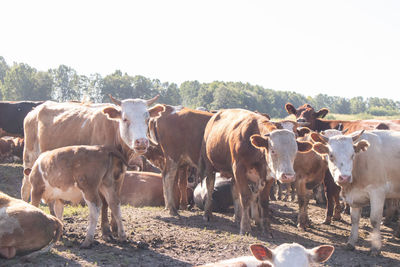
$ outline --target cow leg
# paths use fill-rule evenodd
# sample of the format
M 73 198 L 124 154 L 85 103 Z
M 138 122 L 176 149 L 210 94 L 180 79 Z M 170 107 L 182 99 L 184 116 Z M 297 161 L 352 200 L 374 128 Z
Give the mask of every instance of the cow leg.
M 83 194 L 86 204 L 88 205 L 89 209 L 89 222 L 88 229 L 86 237 L 84 241 L 81 245 L 81 248 L 88 248 L 93 243 L 94 239 L 94 235 L 97 223 L 100 213 L 100 209 L 102 205 L 102 201 L 98 193 L 98 192 L 95 193 L 91 195 L 87 194 Z
M 276 198 L 275 194 L 276 196 L 277 187 L 277 183 L 274 178 L 274 182 L 271 187 L 270 196 L 270 200 L 276 201 Z
M 351 207 L 350 211 L 351 219 L 351 230 L 350 235 L 348 241 L 346 245 L 346 248 L 350 250 L 354 250 L 356 241 L 357 241 L 358 237 L 359 222 L 361 215 L 361 208 L 359 208 Z
M 329 225 L 331 222 L 333 215 L 334 206 L 334 202 L 339 203 L 335 208 L 335 215 L 337 220 L 340 220 L 340 205 L 339 199 L 340 187 L 336 185 L 328 169 L 325 174 L 324 181 L 326 193 L 327 204 L 325 221 L 322 223 Z M 339 212 L 337 215 L 338 210 Z
M 163 185 L 164 195 L 165 205 L 166 205 L 165 209 L 169 210 L 171 216 L 178 216 L 177 207 L 175 202 L 174 193 L 174 187 L 178 170 L 178 164 L 171 159 L 167 158 L 165 163 L 166 163 L 165 167 L 163 171 Z
M 185 165 L 178 170 L 178 184 L 180 195 L 179 208 L 182 210 L 187 210 L 188 206 L 188 199 L 187 190 L 188 178 L 187 180 L 188 170 L 189 166 L 187 166 Z
M 100 188 L 101 191 L 105 197 L 108 204 L 111 210 L 112 218 L 116 225 L 118 233 L 118 237 L 119 241 L 125 241 L 126 239 L 126 233 L 125 233 L 122 221 L 122 217 L 121 212 L 119 199 L 116 193 L 112 187 L 108 187 L 104 186 Z
M 371 194 L 370 197 L 371 208 L 370 215 L 370 221 L 373 228 L 371 236 L 371 254 L 374 256 L 379 255 L 380 251 L 382 245 L 380 229 L 381 224 L 382 220 L 383 210 L 385 200 L 385 196 L 382 194 Z
M 295 201 L 296 193 L 296 187 L 295 182 L 293 182 L 290 184 L 291 194 L 290 192 L 291 197 L 291 201 L 293 202 Z
M 207 169 L 206 172 L 206 181 L 207 193 L 207 197 L 204 210 L 205 211 L 203 219 L 206 221 L 210 221 L 212 217 L 212 211 L 213 207 L 212 207 L 214 186 L 215 182 L 215 172 L 209 169 Z
M 31 195 L 31 190 L 32 186 L 29 180 L 29 176 L 24 176 L 23 179 L 21 189 L 21 199 L 29 203 L 30 193 Z
M 243 235 L 251 232 L 251 225 L 249 213 L 250 209 L 250 204 L 252 193 L 249 187 L 247 178 L 246 177 L 246 168 L 244 165 L 238 164 L 234 161 L 232 168 L 235 180 L 239 194 L 240 198 L 241 210 L 240 234 Z
M 1 256 L 7 259 L 11 259 L 11 258 L 15 257 L 16 253 L 16 248 L 14 247 L 0 247 L 0 256 Z
M 102 236 L 103 240 L 107 241 L 111 241 L 112 239 L 112 233 L 110 229 L 110 226 L 108 218 L 108 205 L 106 200 L 102 194 L 100 194 L 100 198 L 102 203 L 101 208 L 101 222 Z
M 278 181 L 277 180 L 278 190 L 278 200 L 282 200 L 282 195 L 283 187 L 284 185 Z
M 302 230 L 304 230 L 307 228 L 309 219 L 308 218 L 308 206 L 309 200 L 306 187 L 305 180 L 306 179 L 300 179 L 299 176 L 296 180 L 296 187 L 298 199 L 299 210 L 297 227 Z
M 395 216 L 399 200 L 395 199 L 386 199 L 385 204 L 385 217 L 383 221 L 383 224 L 387 226 L 390 225 L 391 222 L 396 221 L 396 216 Z
M 270 217 L 269 210 L 269 193 L 274 182 L 274 180 L 273 179 L 265 181 L 266 185 L 264 187 L 261 191 L 259 197 L 260 217 L 260 223 L 262 234 L 265 235 L 269 233 L 270 232 L 270 228 L 269 217 Z
M 240 202 L 238 191 L 237 186 L 236 188 L 236 183 L 233 183 L 232 188 L 232 197 L 234 205 L 234 219 L 235 223 L 239 224 L 240 222 L 241 215 Z
M 63 217 L 64 204 L 62 200 L 58 199 L 53 202 L 54 207 L 53 210 L 54 208 L 54 213 L 57 218 L 62 221 Z

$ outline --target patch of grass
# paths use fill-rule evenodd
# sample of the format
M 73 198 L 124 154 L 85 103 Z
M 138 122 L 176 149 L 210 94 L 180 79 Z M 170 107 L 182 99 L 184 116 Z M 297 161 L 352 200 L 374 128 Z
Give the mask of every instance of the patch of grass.
M 75 206 L 69 205 L 64 205 L 63 217 L 67 217 L 81 215 L 87 216 L 89 212 L 87 206 L 83 206 L 79 205 Z M 48 214 L 50 214 L 49 206 L 41 204 L 39 207 L 39 208 Z

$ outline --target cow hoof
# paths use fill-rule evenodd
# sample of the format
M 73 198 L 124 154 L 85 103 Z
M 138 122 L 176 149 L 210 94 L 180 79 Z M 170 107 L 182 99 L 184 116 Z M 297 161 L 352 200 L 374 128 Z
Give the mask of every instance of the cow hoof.
M 351 251 L 355 250 L 355 246 L 349 243 L 347 243 L 345 247 L 345 249 Z
M 297 226 L 298 230 L 302 231 L 302 232 L 306 231 L 307 226 L 306 228 L 306 226 L 302 224 L 298 224 Z
M 331 218 L 326 218 L 322 224 L 329 225 L 331 224 Z
M 400 238 L 400 230 L 396 230 L 394 233 L 394 237 Z
M 335 221 L 342 221 L 342 219 L 340 215 L 338 216 L 333 216 L 332 220 Z
M 85 249 L 87 249 L 91 247 L 92 243 L 91 241 L 87 240 L 85 240 L 80 246 L 80 248 Z
M 174 217 L 178 217 L 179 215 L 176 209 L 170 209 L 169 212 L 170 215 Z
M 107 242 L 110 242 L 114 239 L 111 233 L 103 233 L 102 235 L 102 239 Z
M 380 255 L 381 253 L 381 251 L 375 248 L 371 248 L 370 252 L 368 253 L 372 256 L 376 256 L 375 257 Z
M 203 220 L 207 222 L 211 221 L 212 217 L 210 214 L 205 215 L 203 216 Z

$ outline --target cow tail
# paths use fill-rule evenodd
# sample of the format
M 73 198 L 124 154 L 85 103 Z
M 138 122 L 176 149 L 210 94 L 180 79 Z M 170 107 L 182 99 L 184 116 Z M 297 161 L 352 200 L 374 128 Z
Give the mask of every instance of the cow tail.
M 195 187 L 200 183 L 202 182 L 205 175 L 205 162 L 202 156 L 200 156 L 200 159 L 199 159 L 197 171 L 195 179 Z
M 61 237 L 63 233 L 63 225 L 61 221 L 57 218 L 53 216 L 52 215 L 53 222 L 55 226 L 55 233 L 53 238 L 50 243 L 46 246 L 40 249 L 22 257 L 20 258 L 25 259 L 32 259 L 39 255 L 44 253 L 48 253 L 54 246 L 58 240 L 60 240 Z

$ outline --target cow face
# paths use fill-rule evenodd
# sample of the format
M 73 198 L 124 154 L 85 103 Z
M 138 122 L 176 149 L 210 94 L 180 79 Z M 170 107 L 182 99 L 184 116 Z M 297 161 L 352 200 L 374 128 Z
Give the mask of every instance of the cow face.
M 164 106 L 158 105 L 150 109 L 146 108 L 157 100 L 158 96 L 154 98 L 149 100 L 135 99 L 128 99 L 121 101 L 116 100 L 112 98 L 113 102 L 119 105 L 120 109 L 109 107 L 103 109 L 103 113 L 107 114 L 109 119 L 117 120 L 119 123 L 119 128 L 120 136 L 124 143 L 131 149 L 140 154 L 145 154 L 149 145 L 149 141 L 147 137 L 148 123 L 149 118 L 152 117 L 158 116 L 160 112 L 164 111 Z
M 285 243 L 273 249 L 270 249 L 260 244 L 254 244 L 249 247 L 254 257 L 258 260 L 264 262 L 269 262 L 273 263 L 273 266 L 280 267 L 302 266 L 306 267 L 311 265 L 311 263 L 321 263 L 327 261 L 331 256 L 334 251 L 334 247 L 329 245 L 323 245 L 309 249 L 304 248 L 302 245 L 296 243 L 288 244 L 290 243 Z
M 324 118 L 327 114 L 329 112 L 328 109 L 324 108 L 320 109 L 317 113 L 314 109 L 310 104 L 305 104 L 297 109 L 290 103 L 285 104 L 285 109 L 287 110 L 288 114 L 292 114 L 296 116 L 297 121 L 301 126 L 305 126 L 308 127 L 313 130 L 317 130 L 316 127 L 316 120 L 319 118 Z
M 312 148 L 312 143 L 306 142 L 296 141 L 295 136 L 293 132 L 285 129 L 280 130 L 275 130 L 266 136 L 264 137 L 257 134 L 251 136 L 251 143 L 257 148 L 262 150 L 265 149 L 265 153 L 268 166 L 272 173 L 271 177 L 274 177 L 283 183 L 289 183 L 295 181 L 295 174 L 293 166 L 297 151 L 306 152 Z
M 366 151 L 369 145 L 368 141 L 365 140 L 357 141 L 364 131 L 360 131 L 362 132 L 357 132 L 350 136 L 340 135 L 336 135 L 328 138 L 315 133 L 311 135 L 312 139 L 317 142 L 313 147 L 316 152 L 320 154 L 327 155 L 328 166 L 331 173 L 333 177 L 335 182 L 340 185 L 344 185 L 352 183 L 353 179 L 352 175 L 354 160 L 356 154 L 362 151 Z

